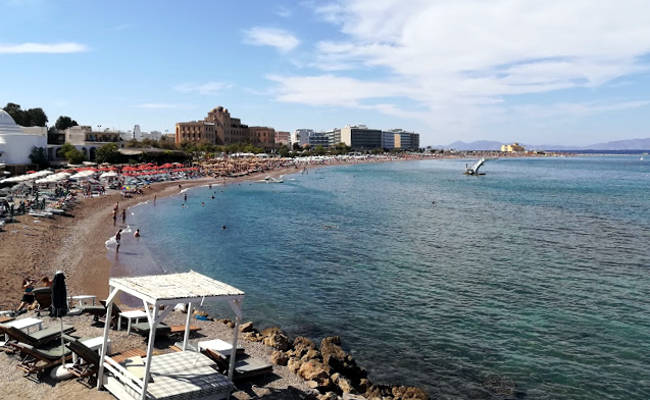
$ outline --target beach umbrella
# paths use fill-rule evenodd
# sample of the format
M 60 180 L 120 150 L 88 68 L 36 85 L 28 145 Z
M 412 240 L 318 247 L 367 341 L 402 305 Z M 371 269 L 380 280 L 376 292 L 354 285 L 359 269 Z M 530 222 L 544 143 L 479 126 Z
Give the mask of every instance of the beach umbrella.
M 64 357 L 65 347 L 62 317 L 66 315 L 68 311 L 67 296 L 67 292 L 64 273 L 61 271 L 57 271 L 54 277 L 52 285 L 52 304 L 50 310 L 50 317 L 58 317 L 60 321 L 61 335 L 62 365 L 53 371 L 51 375 L 53 378 L 62 380 L 71 376 L 65 365 L 65 355 Z

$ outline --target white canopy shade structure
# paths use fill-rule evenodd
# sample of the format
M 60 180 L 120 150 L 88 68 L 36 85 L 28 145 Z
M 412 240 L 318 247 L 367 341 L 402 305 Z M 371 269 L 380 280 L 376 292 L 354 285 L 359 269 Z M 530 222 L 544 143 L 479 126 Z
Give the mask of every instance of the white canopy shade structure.
M 121 381 L 123 386 L 128 385 L 131 392 L 135 391 L 140 399 L 144 400 L 148 394 L 148 388 L 150 381 L 153 349 L 157 325 L 171 312 L 176 304 L 180 303 L 187 304 L 187 316 L 181 354 L 190 354 L 186 352 L 190 329 L 190 322 L 192 314 L 192 304 L 202 304 L 206 300 L 219 300 L 228 302 L 236 316 L 233 341 L 228 373 L 228 377 L 232 380 L 236 356 L 238 333 L 242 315 L 241 307 L 244 296 L 244 292 L 236 288 L 193 271 L 184 273 L 118 278 L 110 278 L 109 283 L 109 289 L 110 293 L 107 299 L 106 323 L 104 329 L 103 343 L 98 374 L 97 385 L 98 390 L 105 385 L 104 378 L 105 369 Z M 110 329 L 110 319 L 113 303 L 118 293 L 125 293 L 141 300 L 144 306 L 150 328 L 144 375 L 143 379 L 135 381 L 132 376 L 128 376 L 128 372 L 106 355 L 107 342 Z M 107 384 L 106 388 L 121 399 L 119 395 Z M 197 359 L 204 356 L 195 352 Z M 123 398 L 135 398 L 131 396 Z
M 71 173 L 61 172 L 59 173 L 53 174 L 41 179 L 39 179 L 34 182 L 37 184 L 43 184 L 56 183 L 61 181 L 66 180 L 70 177 Z
M 48 170 L 43 170 L 30 174 L 26 174 L 8 178 L 0 181 L 0 183 L 11 183 L 24 182 L 34 180 L 53 174 L 53 172 Z
M 114 171 L 109 171 L 101 174 L 99 178 L 102 179 L 110 178 L 112 177 L 116 177 L 119 175 Z
M 74 180 L 82 179 L 86 179 L 95 174 L 95 171 L 87 170 L 83 170 L 85 171 L 81 171 L 71 176 L 70 175 L 70 179 L 76 179 Z

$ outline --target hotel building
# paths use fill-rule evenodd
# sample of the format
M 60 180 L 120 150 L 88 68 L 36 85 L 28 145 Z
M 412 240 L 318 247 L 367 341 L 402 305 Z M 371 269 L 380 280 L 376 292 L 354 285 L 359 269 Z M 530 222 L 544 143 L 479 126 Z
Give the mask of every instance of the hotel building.
M 175 143 L 178 145 L 184 142 L 203 143 L 215 144 L 216 136 L 214 123 L 203 121 L 192 121 L 188 122 L 180 122 L 176 124 L 175 139 Z
M 382 130 L 370 129 L 363 125 L 358 125 L 352 126 L 348 125 L 340 129 L 341 138 L 341 142 L 354 149 L 363 149 L 368 150 L 373 149 L 382 148 Z
M 253 126 L 249 128 L 250 140 L 253 145 L 265 147 L 274 147 L 276 142 L 275 139 L 276 133 L 274 129 L 269 127 Z
M 290 141 L 291 143 L 290 136 L 290 132 L 282 131 L 277 131 L 275 135 L 275 144 L 278 146 L 284 145 L 286 146 L 290 146 Z

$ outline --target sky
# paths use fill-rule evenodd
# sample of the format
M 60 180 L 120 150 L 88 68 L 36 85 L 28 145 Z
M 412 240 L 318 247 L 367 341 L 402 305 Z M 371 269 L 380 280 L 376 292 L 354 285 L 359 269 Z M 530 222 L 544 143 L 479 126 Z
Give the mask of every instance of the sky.
M 457 141 L 491 140 L 535 144 L 584 145 L 606 141 L 650 137 L 650 3 L 646 0 L 492 0 L 435 0 L 201 1 L 94 1 L 0 0 L 0 103 L 15 102 L 24 108 L 43 107 L 52 125 L 59 115 L 68 115 L 83 125 L 128 130 L 138 123 L 144 131 L 173 131 L 175 122 L 202 119 L 210 109 L 222 105 L 248 125 L 262 125 L 290 131 L 299 128 L 326 130 L 354 123 L 382 129 L 400 128 L 421 133 L 421 145 L 440 145 Z

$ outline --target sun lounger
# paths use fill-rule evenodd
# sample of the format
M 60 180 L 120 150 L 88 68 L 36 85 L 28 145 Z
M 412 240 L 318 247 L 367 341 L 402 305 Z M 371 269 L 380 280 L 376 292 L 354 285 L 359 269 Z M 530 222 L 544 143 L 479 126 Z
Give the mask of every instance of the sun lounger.
M 0 328 L 9 338 L 11 340 L 32 346 L 42 346 L 55 340 L 60 338 L 61 330 L 61 326 L 53 326 L 49 328 L 37 331 L 33 333 L 29 334 L 13 327 L 0 326 Z M 64 334 L 74 332 L 74 327 L 64 324 L 63 329 Z
M 131 331 L 135 332 L 143 336 L 148 337 L 150 331 L 150 327 L 149 322 L 145 321 L 131 325 Z M 163 323 L 159 323 L 156 327 L 156 336 L 168 336 L 171 332 L 171 327 Z
M 233 380 L 240 381 L 267 374 L 272 372 L 273 368 L 271 364 L 261 359 L 238 353 L 236 359 Z M 224 357 L 224 354 L 217 351 L 206 349 L 203 353 L 215 361 L 223 374 L 227 373 L 229 366 L 229 357 Z
M 44 348 L 40 348 L 21 343 L 11 343 L 10 345 L 20 352 L 21 360 L 17 367 L 25 372 L 26 376 L 35 373 L 38 380 L 41 380 L 45 370 L 57 365 L 61 364 L 63 357 L 66 361 L 71 358 L 71 350 L 62 345 Z
M 171 325 L 170 328 L 170 333 L 171 335 L 178 334 L 184 334 L 185 330 L 185 325 Z M 193 325 L 189 327 L 190 334 L 198 332 L 202 328 Z
M 90 380 L 97 373 L 100 362 L 100 355 L 95 351 L 85 345 L 79 340 L 68 342 L 66 345 L 71 351 L 78 355 L 77 362 L 67 369 L 81 381 L 86 377 L 90 377 Z
M 36 301 L 38 304 L 37 314 L 40 315 L 40 311 L 43 311 L 47 309 L 51 306 L 51 288 L 47 287 L 43 287 L 41 288 L 35 288 L 32 292 Z

